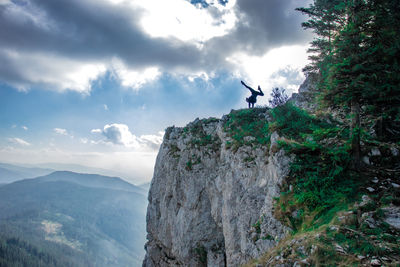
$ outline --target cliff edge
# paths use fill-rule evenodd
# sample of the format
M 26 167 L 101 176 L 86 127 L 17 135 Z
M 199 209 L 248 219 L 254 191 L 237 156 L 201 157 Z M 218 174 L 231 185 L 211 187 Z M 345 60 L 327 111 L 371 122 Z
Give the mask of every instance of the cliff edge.
M 183 128 L 171 127 L 167 129 L 156 162 L 154 175 L 151 185 L 147 215 L 147 223 L 148 241 L 145 247 L 147 252 L 143 266 L 237 266 L 260 256 L 286 235 L 289 229 L 273 216 L 273 200 L 280 195 L 280 186 L 288 173 L 290 160 L 283 150 L 279 150 L 276 143 L 279 138 L 277 132 L 267 135 L 269 117 L 267 108 L 234 111 L 220 119 L 196 120 Z

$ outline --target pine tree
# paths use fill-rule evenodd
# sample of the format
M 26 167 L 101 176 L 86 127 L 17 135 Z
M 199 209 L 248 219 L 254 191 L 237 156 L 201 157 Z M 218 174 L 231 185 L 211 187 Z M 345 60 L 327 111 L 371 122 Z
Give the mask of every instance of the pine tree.
M 345 25 L 345 7 L 344 1 L 338 0 L 316 0 L 307 8 L 297 8 L 296 10 L 308 15 L 311 18 L 306 22 L 302 23 L 302 27 L 305 29 L 312 29 L 317 36 L 311 43 L 311 48 L 307 51 L 312 54 L 309 57 L 311 64 L 302 69 L 306 72 L 319 72 L 323 64 L 321 63 L 325 60 L 332 50 L 332 43 L 339 30 Z

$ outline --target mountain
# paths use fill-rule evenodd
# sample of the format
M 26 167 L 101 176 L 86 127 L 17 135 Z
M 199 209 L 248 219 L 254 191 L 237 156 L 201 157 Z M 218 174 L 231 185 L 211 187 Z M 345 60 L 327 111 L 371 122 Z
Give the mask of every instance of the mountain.
M 145 190 L 138 186 L 135 186 L 125 181 L 118 177 L 112 177 L 95 174 L 88 174 L 78 173 L 67 171 L 57 171 L 48 175 L 35 178 L 39 181 L 44 182 L 49 182 L 62 181 L 75 183 L 84 186 L 96 188 L 104 188 L 109 189 L 126 191 L 133 192 L 139 194 L 146 194 Z
M 0 187 L 0 265 L 14 265 L 18 263 L 30 266 L 140 266 L 144 254 L 146 195 L 145 191 L 126 182 L 119 178 L 69 172 L 54 172 L 49 175 L 15 182 Z
M 46 168 L 51 169 L 57 171 L 70 171 L 78 173 L 93 173 L 112 177 L 114 176 L 123 178 L 125 180 L 131 181 L 135 184 L 139 181 L 143 180 L 143 178 L 131 173 L 125 173 L 107 169 L 91 167 L 78 164 L 56 163 L 38 163 L 40 164 L 30 165 L 25 165 L 28 167 L 33 167 Z
M 39 176 L 46 175 L 54 171 L 54 170 L 46 168 L 30 167 L 26 167 L 9 164 L 4 163 L 0 163 L 0 183 L 9 183 L 20 180 L 28 178 L 33 178 Z

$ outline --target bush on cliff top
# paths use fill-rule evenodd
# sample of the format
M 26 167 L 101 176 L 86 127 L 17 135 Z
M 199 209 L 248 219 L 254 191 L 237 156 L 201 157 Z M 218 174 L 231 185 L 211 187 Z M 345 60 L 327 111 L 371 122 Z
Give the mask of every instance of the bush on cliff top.
M 268 122 L 265 117 L 265 114 L 268 108 L 255 108 L 251 109 L 244 109 L 231 112 L 228 116 L 228 118 L 224 125 L 224 131 L 233 139 L 232 143 L 227 143 L 227 148 L 232 147 L 235 151 L 239 147 L 243 145 L 264 145 L 268 144 L 270 140 L 270 136 L 269 131 Z M 245 136 L 254 137 L 253 141 L 245 141 Z

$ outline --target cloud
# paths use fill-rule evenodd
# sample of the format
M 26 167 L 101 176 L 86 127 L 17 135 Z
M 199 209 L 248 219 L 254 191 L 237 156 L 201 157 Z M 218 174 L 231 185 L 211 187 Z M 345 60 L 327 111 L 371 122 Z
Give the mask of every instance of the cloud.
M 241 54 L 249 57 L 256 56 L 264 56 L 272 49 L 282 46 L 303 45 L 309 41 L 310 35 L 301 30 L 300 23 L 305 19 L 293 9 L 298 6 L 307 6 L 310 0 L 299 1 L 295 0 L 231 0 L 224 4 L 220 1 L 208 0 L 201 4 L 191 4 L 185 0 L 158 1 L 154 0 L 125 1 L 119 0 L 60 0 L 56 1 L 34 0 L 8 1 L 2 0 L 0 6 L 0 62 L 0 80 L 11 85 L 20 90 L 28 90 L 32 88 L 44 88 L 50 90 L 72 90 L 85 94 L 90 93 L 92 82 L 109 72 L 113 73 L 123 85 L 137 90 L 145 84 L 158 79 L 161 73 L 180 74 L 191 76 L 204 72 L 210 76 L 219 70 L 238 72 L 242 67 L 225 59 Z M 242 73 L 250 73 L 249 69 Z
M 115 145 L 119 145 L 127 148 L 131 148 L 135 150 L 157 150 L 161 144 L 163 138 L 164 132 L 159 132 L 158 135 L 145 135 L 137 136 L 132 133 L 127 125 L 114 123 L 115 124 L 108 124 L 104 126 L 103 130 L 97 129 L 91 130 L 91 133 L 101 133 L 107 139 L 103 140 L 107 143 L 111 143 Z M 99 142 L 92 141 L 93 144 L 98 144 Z
M 26 126 L 21 126 L 22 129 L 26 131 L 28 130 L 28 127 Z
M 102 133 L 102 130 L 100 129 L 93 129 L 92 128 L 91 133 Z
M 270 91 L 275 87 L 284 87 L 289 94 L 297 90 L 299 85 L 304 80 L 304 76 L 301 70 L 304 66 L 304 63 L 307 62 L 306 46 L 285 46 L 272 49 L 269 52 L 262 56 L 250 56 L 244 53 L 238 53 L 226 59 L 236 66 L 237 72 L 235 73 L 237 77 L 247 77 L 249 83 L 254 87 L 261 86 L 268 97 Z M 260 104 L 267 104 L 267 97 L 265 97 L 260 99 Z M 243 91 L 247 94 L 249 92 Z
M 68 135 L 68 133 L 66 129 L 58 128 L 54 128 L 53 130 L 56 134 L 63 135 Z
M 109 111 L 109 108 L 107 104 L 104 104 L 103 107 L 105 111 Z
M 15 144 L 23 146 L 28 146 L 32 145 L 28 142 L 20 138 L 15 137 L 13 138 L 8 138 L 9 141 Z

